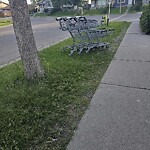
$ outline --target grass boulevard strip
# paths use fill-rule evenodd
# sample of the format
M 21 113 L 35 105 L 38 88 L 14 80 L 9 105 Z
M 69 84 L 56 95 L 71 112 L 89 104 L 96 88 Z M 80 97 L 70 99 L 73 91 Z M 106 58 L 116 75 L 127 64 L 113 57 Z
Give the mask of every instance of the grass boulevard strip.
M 39 53 L 43 65 L 46 71 L 46 77 L 30 82 L 25 79 L 23 73 L 21 62 L 19 61 L 0 69 L 0 140 L 0 147 L 3 149 L 33 149 L 46 150 L 50 149 L 57 150 L 65 150 L 77 126 L 87 107 L 109 64 L 112 59 L 130 24 L 126 22 L 111 22 L 108 28 L 115 28 L 115 31 L 112 35 L 105 37 L 105 41 L 111 43 L 110 49 L 101 50 L 97 49 L 88 53 L 83 53 L 80 55 L 75 54 L 69 58 L 68 51 L 62 52 L 62 47 L 71 44 L 72 40 L 68 39 L 62 42 L 45 49 Z
M 0 20 L 0 26 L 6 26 L 12 24 L 12 21 L 8 20 Z

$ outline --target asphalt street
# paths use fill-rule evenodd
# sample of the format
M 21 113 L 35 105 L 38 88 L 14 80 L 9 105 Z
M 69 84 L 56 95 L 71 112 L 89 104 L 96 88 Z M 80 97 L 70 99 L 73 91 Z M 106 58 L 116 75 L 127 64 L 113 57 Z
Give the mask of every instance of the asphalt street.
M 38 17 L 31 17 L 32 26 L 34 35 L 38 50 L 42 50 L 44 48 L 54 44 L 67 38 L 70 36 L 68 32 L 64 32 L 59 29 L 59 23 L 57 22 L 55 17 L 42 17 L 44 18 Z M 4 66 L 4 65 L 20 59 L 19 53 L 16 41 L 15 36 L 12 25 L 4 27 L 0 27 L 0 66 Z M 131 21 L 136 20 L 139 16 L 141 14 L 128 14 L 126 15 L 110 15 L 110 20 L 114 20 L 112 21 L 118 20 L 123 21 L 121 20 L 127 21 Z M 91 16 L 87 18 L 93 18 L 100 21 L 102 17 L 101 15 L 97 16 Z
M 59 25 L 58 22 L 55 21 L 55 18 L 51 17 L 41 18 L 35 17 L 37 18 L 31 18 L 33 31 L 36 43 L 38 50 L 40 50 L 44 48 L 44 47 L 48 47 L 48 46 L 60 41 L 70 36 L 68 32 L 63 32 L 59 29 Z M 16 41 L 15 36 L 12 25 L 11 26 L 3 27 L 0 28 L 0 66 L 11 62 L 16 60 L 20 58 Z

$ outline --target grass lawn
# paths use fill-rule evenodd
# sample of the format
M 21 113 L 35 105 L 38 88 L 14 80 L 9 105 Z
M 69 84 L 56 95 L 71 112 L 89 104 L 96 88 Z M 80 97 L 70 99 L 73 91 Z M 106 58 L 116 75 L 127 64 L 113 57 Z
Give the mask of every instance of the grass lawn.
M 79 15 L 78 12 L 79 11 L 74 10 L 72 11 L 58 11 L 52 14 L 52 16 L 75 16 Z
M 101 9 L 96 9 L 86 10 L 84 11 L 84 15 L 93 15 L 104 14 L 108 14 L 108 9 L 106 8 L 99 8 Z M 120 8 L 111 8 L 110 11 L 111 9 L 111 14 L 119 14 L 120 12 Z M 126 12 L 125 11 L 127 10 L 127 7 L 122 7 L 122 13 L 121 11 L 122 14 Z
M 58 11 L 50 15 L 49 14 L 39 13 L 34 14 L 34 17 L 40 17 L 53 16 L 57 17 L 58 16 L 76 16 L 81 15 L 80 12 L 79 12 L 76 10 L 72 11 L 74 10 L 66 11 L 66 10 L 64 11 Z M 84 12 L 84 15 L 101 15 L 108 14 L 108 8 L 101 8 L 97 9 L 86 10 L 82 11 Z M 120 14 L 120 8 L 111 8 L 111 14 Z M 127 10 L 127 7 L 122 7 L 122 12 L 121 12 L 122 14 L 126 12 L 125 11 Z
M 37 17 L 41 17 L 54 16 L 54 17 L 61 16 L 75 16 L 79 15 L 78 12 L 79 11 L 73 10 L 69 11 L 58 11 L 50 15 L 51 14 L 41 13 L 36 13 L 32 16 Z
M 120 8 L 119 7 L 117 8 L 111 8 L 111 14 L 119 14 L 120 12 Z M 121 13 L 124 14 L 126 12 L 127 8 L 128 7 L 121 7 Z
M 30 82 L 25 79 L 23 74 L 21 62 L 20 61 L 0 69 L 0 140 L 0 148 L 6 150 L 22 150 L 26 149 L 45 150 L 65 150 L 80 120 L 88 106 L 91 99 L 104 74 L 118 47 L 130 23 L 124 22 L 112 22 L 109 27 L 115 28 L 115 33 L 105 39 L 106 41 L 111 43 L 111 48 L 104 50 L 97 50 L 79 55 L 68 56 L 69 51 L 63 52 L 61 51 L 62 47 L 71 44 L 71 39 L 66 40 L 49 48 L 45 49 L 39 53 L 42 63 L 46 71 L 46 77 Z
M 12 24 L 12 21 L 8 20 L 0 20 L 0 26 L 6 26 Z

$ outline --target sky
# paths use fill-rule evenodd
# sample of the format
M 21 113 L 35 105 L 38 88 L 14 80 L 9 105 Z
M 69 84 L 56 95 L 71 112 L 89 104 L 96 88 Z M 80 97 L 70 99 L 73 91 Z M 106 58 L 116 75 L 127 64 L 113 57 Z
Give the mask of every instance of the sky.
M 8 3 L 8 0 L 2 0 L 2 2 Z M 30 0 L 27 0 L 28 4 L 30 4 Z

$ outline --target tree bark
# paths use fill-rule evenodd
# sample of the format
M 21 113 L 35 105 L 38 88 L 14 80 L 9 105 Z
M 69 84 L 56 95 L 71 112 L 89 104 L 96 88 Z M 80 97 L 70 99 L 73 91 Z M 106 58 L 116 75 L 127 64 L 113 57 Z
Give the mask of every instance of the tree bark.
M 24 67 L 24 71 L 25 75 L 28 79 L 32 79 L 36 77 L 40 77 L 44 76 L 44 71 L 40 64 L 40 61 L 37 54 L 37 50 L 35 40 L 33 34 L 32 26 L 31 25 L 31 21 L 29 15 L 28 7 L 27 2 L 26 0 L 9 0 L 9 2 L 12 14 L 13 25 L 15 34 L 21 59 Z

